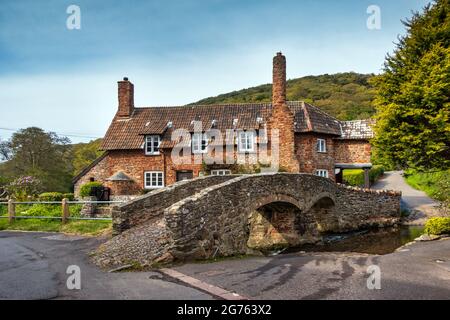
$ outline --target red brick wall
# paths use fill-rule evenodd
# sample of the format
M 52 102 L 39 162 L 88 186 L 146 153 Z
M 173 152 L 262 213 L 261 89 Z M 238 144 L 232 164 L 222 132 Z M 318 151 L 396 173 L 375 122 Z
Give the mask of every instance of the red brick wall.
M 371 163 L 371 146 L 368 141 L 360 140 L 335 140 L 335 153 L 336 163 Z
M 75 194 L 78 195 L 80 186 L 85 183 L 89 182 L 91 176 L 96 181 L 100 181 L 106 186 L 112 187 L 112 191 L 122 188 L 111 186 L 112 182 L 107 182 L 106 179 L 120 171 L 124 172 L 128 176 L 133 179 L 134 183 L 129 184 L 130 188 L 128 194 L 139 194 L 144 187 L 144 171 L 164 171 L 163 155 L 153 156 L 146 156 L 143 150 L 117 150 L 115 151 L 109 151 L 108 155 L 80 179 L 75 183 Z
M 335 179 L 334 170 L 334 166 L 335 162 L 334 157 L 334 140 L 331 136 L 309 133 L 295 135 L 295 142 L 296 153 L 300 166 L 300 172 L 315 174 L 315 170 L 320 169 L 328 170 L 329 176 L 333 180 Z M 318 138 L 326 140 L 326 153 L 320 153 L 316 151 L 316 146 Z

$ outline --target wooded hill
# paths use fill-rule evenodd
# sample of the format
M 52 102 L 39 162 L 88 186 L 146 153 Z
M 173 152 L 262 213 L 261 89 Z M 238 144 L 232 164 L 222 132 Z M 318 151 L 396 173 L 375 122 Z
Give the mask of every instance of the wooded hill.
M 291 101 L 306 101 L 322 109 L 328 113 L 342 120 L 349 120 L 369 118 L 374 114 L 375 110 L 372 104 L 374 97 L 374 91 L 368 80 L 374 76 L 371 74 L 362 74 L 351 72 L 346 73 L 330 74 L 315 76 L 309 76 L 288 80 L 287 85 L 287 98 Z M 264 102 L 271 102 L 271 84 L 266 84 L 254 87 L 219 95 L 220 96 L 205 98 L 195 103 L 199 104 L 237 103 Z

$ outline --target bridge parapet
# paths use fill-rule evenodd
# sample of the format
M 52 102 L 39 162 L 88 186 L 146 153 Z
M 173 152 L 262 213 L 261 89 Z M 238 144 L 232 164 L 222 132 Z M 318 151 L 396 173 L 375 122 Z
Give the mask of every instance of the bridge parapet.
M 239 175 L 228 175 L 226 176 L 209 176 L 201 177 L 191 180 L 185 181 L 181 181 L 165 188 L 155 190 L 119 206 L 114 207 L 112 211 L 113 223 L 113 234 L 117 235 L 128 229 L 156 218 L 162 215 L 164 209 L 179 201 L 213 185 L 219 184 L 237 177 Z

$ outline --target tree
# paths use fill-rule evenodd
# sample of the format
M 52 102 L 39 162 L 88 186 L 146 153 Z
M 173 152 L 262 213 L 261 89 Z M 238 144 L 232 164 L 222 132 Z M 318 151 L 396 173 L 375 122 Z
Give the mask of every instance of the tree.
M 76 175 L 93 161 L 102 155 L 103 152 L 99 150 L 101 145 L 102 139 L 98 139 L 88 142 L 90 143 L 80 143 L 73 146 L 73 160 L 72 164 L 73 168 L 73 175 Z
M 32 127 L 15 132 L 6 145 L 4 145 L 5 151 L 8 156 L 6 162 L 2 163 L 0 175 L 5 176 L 11 179 L 23 176 L 33 176 L 40 180 L 45 190 L 50 191 L 58 191 L 65 192 L 70 190 L 71 186 L 71 179 L 72 167 L 67 164 L 71 163 L 70 152 L 70 140 L 64 137 L 60 137 L 52 132 L 44 132 L 41 128 Z
M 384 73 L 374 79 L 373 83 L 376 89 L 375 103 L 377 110 L 376 136 L 374 140 L 375 152 L 382 162 L 392 164 L 400 168 L 412 168 L 418 170 L 437 170 L 446 169 L 450 167 L 450 62 L 450 0 L 437 0 L 425 7 L 422 13 L 414 13 L 411 19 L 403 22 L 408 32 L 404 37 L 400 37 L 393 54 L 387 55 L 384 67 Z

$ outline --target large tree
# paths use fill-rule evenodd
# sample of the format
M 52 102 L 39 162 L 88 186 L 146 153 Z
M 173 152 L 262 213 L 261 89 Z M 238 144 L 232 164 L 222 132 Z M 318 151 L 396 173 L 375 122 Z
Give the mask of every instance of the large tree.
M 0 165 L 0 175 L 12 179 L 19 176 L 30 175 L 40 179 L 46 191 L 69 191 L 71 187 L 72 168 L 70 155 L 70 140 L 64 137 L 60 137 L 54 133 L 50 132 L 44 132 L 41 128 L 32 127 L 15 132 L 10 140 L 2 145 L 3 150 L 2 155 L 6 161 Z
M 100 149 L 102 139 L 98 139 L 88 142 L 90 143 L 81 143 L 73 145 L 72 151 L 73 157 L 72 156 L 73 162 L 72 160 L 73 170 L 73 175 L 79 174 L 82 170 L 96 159 L 104 153 Z
M 446 169 L 450 167 L 450 53 L 449 45 L 450 41 L 450 0 L 437 0 L 425 7 L 422 13 L 414 13 L 411 19 L 403 22 L 407 30 L 406 36 L 400 37 L 393 53 L 387 56 L 384 67 L 384 72 L 373 81 L 376 88 L 376 97 L 375 101 L 377 112 L 376 136 L 374 143 L 377 156 L 383 161 L 394 165 L 400 168 L 413 168 L 419 170 L 434 170 Z

